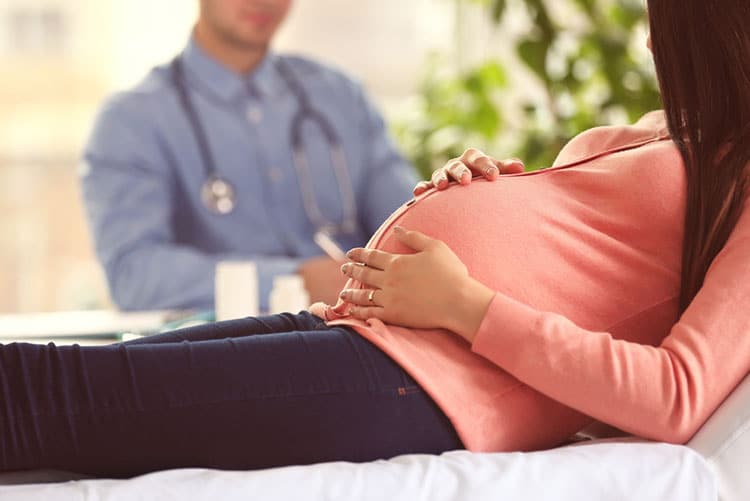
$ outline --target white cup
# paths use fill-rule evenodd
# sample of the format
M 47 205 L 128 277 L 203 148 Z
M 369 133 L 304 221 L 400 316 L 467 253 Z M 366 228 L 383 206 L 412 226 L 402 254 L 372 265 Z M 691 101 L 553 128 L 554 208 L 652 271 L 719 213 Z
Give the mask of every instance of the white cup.
M 235 319 L 259 315 L 258 281 L 257 270 L 254 262 L 240 261 L 224 261 L 217 264 L 215 278 L 215 313 L 217 321 Z
M 273 278 L 273 285 L 269 299 L 269 313 L 273 314 L 287 312 L 296 313 L 309 307 L 310 303 L 309 293 L 306 291 L 303 278 L 299 275 L 280 275 Z

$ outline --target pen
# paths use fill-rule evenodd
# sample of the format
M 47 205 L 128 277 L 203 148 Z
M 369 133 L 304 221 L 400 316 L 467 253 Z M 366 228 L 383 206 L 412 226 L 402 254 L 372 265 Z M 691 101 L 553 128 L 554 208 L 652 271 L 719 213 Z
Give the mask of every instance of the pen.
M 347 259 L 345 253 L 331 237 L 325 231 L 317 231 L 313 238 L 316 244 L 331 258 L 336 261 L 346 261 Z

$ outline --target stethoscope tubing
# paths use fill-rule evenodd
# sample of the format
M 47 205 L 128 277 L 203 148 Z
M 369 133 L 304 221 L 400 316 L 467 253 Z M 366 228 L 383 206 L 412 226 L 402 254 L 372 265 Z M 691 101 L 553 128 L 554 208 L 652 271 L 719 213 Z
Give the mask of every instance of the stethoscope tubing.
M 355 196 L 344 150 L 334 128 L 324 115 L 312 107 L 305 91 L 286 65 L 278 60 L 276 67 L 297 101 L 298 109 L 293 118 L 290 130 L 290 138 L 293 151 L 293 162 L 297 174 L 306 215 L 317 231 L 322 231 L 328 234 L 345 233 L 355 233 L 357 225 L 357 212 Z M 319 127 L 327 142 L 342 204 L 343 217 L 340 223 L 326 221 L 316 199 L 310 167 L 305 154 L 302 136 L 302 128 L 305 121 L 310 121 Z M 234 208 L 234 199 L 228 204 L 229 210 L 220 210 L 222 201 L 216 198 L 214 208 L 203 193 L 211 194 L 213 183 L 221 183 L 232 198 L 235 194 L 232 185 L 220 175 L 205 129 L 188 92 L 183 64 L 180 56 L 176 56 L 171 65 L 173 81 L 178 93 L 180 104 L 187 118 L 198 147 L 205 178 L 201 197 L 208 210 L 221 214 L 229 214 Z

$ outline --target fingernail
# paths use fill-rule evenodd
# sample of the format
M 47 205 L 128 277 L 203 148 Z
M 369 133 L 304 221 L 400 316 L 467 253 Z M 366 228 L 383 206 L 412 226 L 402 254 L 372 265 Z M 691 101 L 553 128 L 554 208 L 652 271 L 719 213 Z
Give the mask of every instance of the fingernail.
M 341 270 L 343 274 L 347 274 L 348 268 L 349 270 L 349 264 L 345 264 L 341 266 Z
M 393 230 L 396 233 L 402 234 L 406 232 L 405 231 L 404 228 L 399 226 L 395 226 Z
M 347 292 L 346 290 L 342 290 L 339 295 L 339 296 L 341 299 L 345 299 L 347 294 Z
M 346 257 L 351 259 L 352 256 L 354 252 L 353 250 L 354 249 L 350 250 L 346 253 Z

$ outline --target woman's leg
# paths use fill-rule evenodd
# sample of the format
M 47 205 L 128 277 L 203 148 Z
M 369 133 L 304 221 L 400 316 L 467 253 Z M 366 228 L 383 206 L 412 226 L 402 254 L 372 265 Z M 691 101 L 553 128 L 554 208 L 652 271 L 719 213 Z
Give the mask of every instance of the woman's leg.
M 132 345 L 137 344 L 149 344 L 171 342 L 194 341 L 239 337 L 251 335 L 312 330 L 326 328 L 323 320 L 306 311 L 296 314 L 286 313 L 224 321 L 175 330 L 128 341 L 124 344 Z
M 230 469 L 249 469 L 334 460 L 366 461 L 406 453 L 436 453 L 462 447 L 449 421 L 426 394 L 391 359 L 351 330 L 339 328 L 196 341 L 92 347 L 15 344 L 0 347 L 0 469 L 57 468 L 97 475 L 125 476 L 174 467 L 210 467 Z

